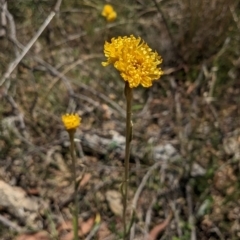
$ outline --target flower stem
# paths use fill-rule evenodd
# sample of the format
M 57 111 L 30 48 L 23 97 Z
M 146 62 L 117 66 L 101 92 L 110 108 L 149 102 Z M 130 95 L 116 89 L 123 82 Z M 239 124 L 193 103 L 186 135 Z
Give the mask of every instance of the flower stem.
M 74 186 L 74 199 L 73 216 L 73 224 L 74 236 L 74 240 L 78 240 L 78 203 L 78 184 L 76 176 L 76 159 L 75 152 L 74 139 L 74 135 L 75 131 L 74 130 L 72 131 L 68 131 L 70 139 L 70 150 L 72 161 L 72 175 Z
M 123 190 L 123 216 L 124 234 L 123 239 L 126 240 L 127 240 L 127 230 L 126 215 L 127 205 L 128 191 L 129 171 L 130 148 L 130 143 L 132 139 L 132 125 L 131 118 L 132 110 L 131 112 L 132 104 L 132 88 L 129 87 L 129 83 L 127 81 L 125 84 L 125 95 L 127 104 L 126 113 L 126 131 L 125 135 L 126 139 L 125 148 L 125 157 L 124 164 L 125 172 L 124 170 Z

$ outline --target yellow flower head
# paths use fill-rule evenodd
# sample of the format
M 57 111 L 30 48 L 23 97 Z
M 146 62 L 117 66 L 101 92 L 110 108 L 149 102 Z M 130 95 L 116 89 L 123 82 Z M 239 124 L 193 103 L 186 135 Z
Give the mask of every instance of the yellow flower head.
M 117 15 L 118 14 L 114 11 L 110 13 L 106 18 L 108 22 L 112 22 L 116 19 Z
M 115 68 L 119 71 L 121 75 L 124 80 L 129 82 L 130 88 L 136 87 L 140 84 L 144 87 L 148 87 L 152 86 L 152 81 L 159 79 L 164 72 L 157 66 L 162 63 L 162 58 L 156 53 L 158 52 L 153 52 L 151 48 L 140 38 L 136 38 L 132 35 L 129 37 L 123 36 L 125 37 L 112 38 L 110 43 L 105 41 L 104 49 L 104 53 L 107 58 L 107 61 L 102 63 L 103 66 L 106 66 L 110 64 L 113 64 Z
M 102 16 L 103 16 L 108 20 L 106 21 L 111 22 L 115 20 L 117 16 L 117 14 L 114 10 L 112 6 L 108 4 L 106 4 L 103 9 L 102 12 Z
M 80 125 L 81 121 L 81 118 L 76 114 L 65 114 L 63 115 L 62 116 L 62 121 L 67 131 L 72 130 L 76 130 L 76 128 Z

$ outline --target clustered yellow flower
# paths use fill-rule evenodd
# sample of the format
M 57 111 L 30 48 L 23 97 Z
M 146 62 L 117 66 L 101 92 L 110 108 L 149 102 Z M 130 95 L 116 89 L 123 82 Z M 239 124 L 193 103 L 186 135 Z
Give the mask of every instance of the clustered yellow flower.
M 76 129 L 79 125 L 80 127 L 81 119 L 78 114 L 73 114 L 73 113 L 71 114 L 66 114 L 62 115 L 62 121 L 67 131 L 73 130 L 77 130 Z
M 102 16 L 104 16 L 108 22 L 111 22 L 115 20 L 117 16 L 117 14 L 114 10 L 112 6 L 110 4 L 106 4 L 103 9 L 102 12 Z
M 112 38 L 110 43 L 105 41 L 104 49 L 104 53 L 108 61 L 102 63 L 103 67 L 111 64 L 117 69 L 124 80 L 129 82 L 130 89 L 136 87 L 140 84 L 144 87 L 148 87 L 152 86 L 152 81 L 159 79 L 164 72 L 157 66 L 162 63 L 162 58 L 147 45 L 140 37 L 136 38 L 132 35 L 129 37 L 123 36 L 125 37 Z

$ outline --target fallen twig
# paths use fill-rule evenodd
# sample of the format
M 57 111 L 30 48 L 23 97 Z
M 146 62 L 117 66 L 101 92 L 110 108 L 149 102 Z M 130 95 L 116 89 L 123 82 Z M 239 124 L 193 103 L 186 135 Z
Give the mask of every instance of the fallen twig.
M 25 232 L 24 231 L 24 229 L 19 226 L 15 223 L 11 221 L 4 217 L 5 216 L 0 215 L 0 222 L 4 225 L 14 230 L 19 233 Z
M 157 162 L 153 165 L 153 167 L 152 165 L 144 176 L 134 196 L 132 203 L 132 217 L 133 217 L 136 210 L 137 202 L 143 189 L 146 184 L 148 179 L 151 175 L 154 170 L 159 167 L 162 163 L 161 161 Z M 131 232 L 131 235 L 134 236 L 134 232 Z
M 57 1 L 54 8 L 53 9 L 45 20 L 36 33 L 33 37 L 25 47 L 21 54 L 12 62 L 10 63 L 8 68 L 6 72 L 4 73 L 2 78 L 0 82 L 0 86 L 2 86 L 4 83 L 10 76 L 20 62 L 28 52 L 33 45 L 42 33 L 44 30 L 49 24 L 53 18 L 59 10 L 62 0 L 57 0 Z

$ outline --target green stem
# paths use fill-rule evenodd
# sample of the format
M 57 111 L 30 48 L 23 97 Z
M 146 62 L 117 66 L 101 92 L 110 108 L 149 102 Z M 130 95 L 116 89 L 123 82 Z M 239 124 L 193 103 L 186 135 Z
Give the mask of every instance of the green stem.
M 123 239 L 126 240 L 127 240 L 127 228 L 126 215 L 127 205 L 128 191 L 129 171 L 130 148 L 130 144 L 132 137 L 132 125 L 131 118 L 132 110 L 131 112 L 132 104 L 132 88 L 129 87 L 129 83 L 127 81 L 125 84 L 125 95 L 127 104 L 126 113 L 126 133 L 125 154 L 124 166 L 125 170 L 124 172 L 123 189 L 123 216 L 124 234 Z
M 78 184 L 76 176 L 76 161 L 75 150 L 74 139 L 74 135 L 75 131 L 69 131 L 70 143 L 70 150 L 72 161 L 72 175 L 74 186 L 74 200 L 73 217 L 73 224 L 74 236 L 74 240 L 78 240 L 78 203 Z

